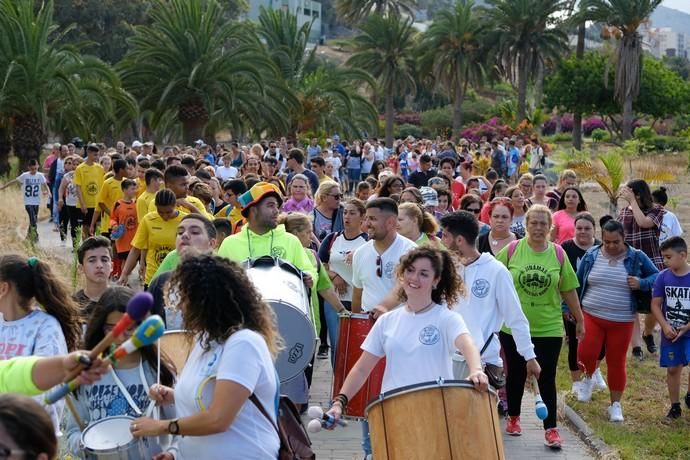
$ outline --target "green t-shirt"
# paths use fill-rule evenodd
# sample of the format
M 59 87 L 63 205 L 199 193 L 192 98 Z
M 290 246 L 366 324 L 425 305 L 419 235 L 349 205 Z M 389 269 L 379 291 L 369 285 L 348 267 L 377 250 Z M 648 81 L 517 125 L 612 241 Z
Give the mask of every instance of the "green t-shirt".
M 161 274 L 170 271 L 174 270 L 178 265 L 180 261 L 180 258 L 176 250 L 172 250 L 174 251 L 169 252 L 163 260 L 152 278 L 152 280 Z
M 535 252 L 528 245 L 525 239 L 519 241 L 509 261 L 508 260 L 508 246 L 502 249 L 495 258 L 507 267 L 511 274 L 520 300 L 523 311 L 530 324 L 530 332 L 533 337 L 561 337 L 563 333 L 563 325 L 560 293 L 574 289 L 580 286 L 575 273 L 565 254 L 563 265 L 559 262 L 554 245 L 550 243 L 548 249 L 542 252 Z M 504 326 L 502 331 L 510 333 L 510 329 Z

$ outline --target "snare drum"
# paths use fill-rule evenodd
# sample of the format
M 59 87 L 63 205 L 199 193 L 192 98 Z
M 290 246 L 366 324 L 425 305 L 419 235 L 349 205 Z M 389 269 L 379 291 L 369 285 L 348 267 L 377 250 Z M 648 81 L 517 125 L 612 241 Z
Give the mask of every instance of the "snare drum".
M 131 435 L 130 426 L 134 419 L 128 416 L 116 416 L 102 419 L 88 426 L 82 434 L 81 439 L 85 460 L 134 460 L 149 459 L 161 452 L 160 447 L 150 438 L 135 438 Z
M 189 333 L 183 330 L 170 330 L 165 332 L 159 340 L 159 350 L 163 352 L 172 362 L 176 369 L 177 375 L 181 374 L 191 352 L 194 343 Z
M 336 354 L 332 392 L 332 400 L 337 395 L 346 377 L 362 353 L 361 346 L 374 323 L 373 319 L 367 314 L 340 315 L 339 331 Z M 380 394 L 385 366 L 385 358 L 379 361 L 372 371 L 367 380 L 356 395 L 349 402 L 345 417 L 356 420 L 365 418 L 365 407 Z
M 291 264 L 282 260 L 268 256 L 246 260 L 247 275 L 264 299 L 273 309 L 276 315 L 279 332 L 285 343 L 285 348 L 278 356 L 275 364 L 281 382 L 286 382 L 300 375 L 309 364 L 315 352 L 317 339 L 314 326 L 310 318 L 310 298 L 302 280 L 301 271 Z
M 438 460 L 504 460 L 505 456 L 496 405 L 495 391 L 477 392 L 469 381 L 451 380 L 443 382 L 427 382 L 409 386 L 387 392 L 366 408 L 374 459 L 381 460 L 433 459 Z

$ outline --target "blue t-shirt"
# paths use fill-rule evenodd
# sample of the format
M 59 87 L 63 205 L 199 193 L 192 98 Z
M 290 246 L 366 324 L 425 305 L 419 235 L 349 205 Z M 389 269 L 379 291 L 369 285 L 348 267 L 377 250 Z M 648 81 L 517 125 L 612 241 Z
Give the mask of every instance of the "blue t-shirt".
M 690 273 L 683 276 L 677 276 L 670 269 L 665 269 L 657 276 L 653 289 L 653 297 L 659 297 L 663 299 L 662 307 L 662 311 L 667 322 L 673 327 L 677 329 L 690 322 Z M 684 334 L 680 339 L 689 340 L 690 334 Z M 661 334 L 662 342 L 669 343 L 663 334 Z

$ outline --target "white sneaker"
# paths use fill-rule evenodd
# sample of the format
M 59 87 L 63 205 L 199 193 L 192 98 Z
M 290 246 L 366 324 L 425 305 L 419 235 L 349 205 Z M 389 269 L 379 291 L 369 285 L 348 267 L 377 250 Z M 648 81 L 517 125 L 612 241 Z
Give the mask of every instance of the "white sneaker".
M 620 402 L 614 401 L 608 408 L 609 421 L 613 422 L 623 422 L 624 420 L 622 409 Z
M 579 395 L 581 387 L 581 381 L 576 381 L 572 383 L 571 392 L 572 393 L 577 396 Z
M 580 383 L 579 388 L 579 392 L 577 393 L 577 397 L 578 401 L 583 402 L 587 402 L 591 400 L 592 394 L 594 389 L 595 381 L 592 377 L 589 378 L 585 377 Z
M 603 376 L 599 368 L 597 368 L 597 369 L 592 376 L 592 378 L 595 382 L 595 389 L 598 390 L 605 390 L 608 388 Z

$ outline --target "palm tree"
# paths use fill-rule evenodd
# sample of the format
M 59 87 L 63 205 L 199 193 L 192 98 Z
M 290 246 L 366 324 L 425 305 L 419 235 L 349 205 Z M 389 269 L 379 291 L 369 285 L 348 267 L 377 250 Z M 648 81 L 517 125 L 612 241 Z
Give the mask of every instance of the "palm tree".
M 616 50 L 617 54 L 615 88 L 615 98 L 622 107 L 622 136 L 624 140 L 630 139 L 632 135 L 633 113 L 633 103 L 639 94 L 642 68 L 642 38 L 638 30 L 642 25 L 646 23 L 653 12 L 662 2 L 662 0 L 583 0 L 581 7 L 581 13 L 584 18 L 605 25 L 608 34 L 612 35 L 617 39 Z
M 367 98 L 359 94 L 359 89 L 364 85 L 375 87 L 375 81 L 368 73 L 360 69 L 340 68 L 320 61 L 316 56 L 316 46 L 307 52 L 307 44 L 312 25 L 308 22 L 298 28 L 296 16 L 281 10 L 270 10 L 262 7 L 260 11 L 258 33 L 264 42 L 267 52 L 280 71 L 283 78 L 299 100 L 299 104 L 293 108 L 290 113 L 293 134 L 297 137 L 300 133 L 313 130 L 331 132 L 338 132 L 345 135 L 360 136 L 362 131 L 370 130 L 376 126 L 377 111 Z
M 414 18 L 415 10 L 417 4 L 416 0 L 336 0 L 336 11 L 339 18 L 349 25 L 354 25 L 364 20 L 371 15 L 382 15 L 399 16 L 404 15 L 408 17 Z
M 489 23 L 490 31 L 487 35 L 487 42 L 497 56 L 497 67 L 501 74 L 517 84 L 518 94 L 518 104 L 517 117 L 519 122 L 524 119 L 526 111 L 526 102 L 528 82 L 531 75 L 537 75 L 540 67 L 545 65 L 547 60 L 557 62 L 561 54 L 567 51 L 567 34 L 558 26 L 555 15 L 567 6 L 560 0 L 486 0 L 488 7 L 482 9 Z
M 201 137 L 212 116 L 215 120 L 226 119 L 236 128 L 264 125 L 277 130 L 287 130 L 287 108 L 294 98 L 277 78 L 277 70 L 264 51 L 260 42 L 248 25 L 227 21 L 222 8 L 216 0 L 155 0 L 149 13 L 152 23 L 146 26 L 136 26 L 134 36 L 129 40 L 130 50 L 119 66 L 125 87 L 137 97 L 143 110 L 150 110 L 153 114 L 151 120 L 155 124 L 169 118 L 168 111 L 174 111 L 182 125 L 184 141 L 190 143 Z M 275 84 L 281 87 L 276 92 Z
M 423 34 L 420 46 L 422 57 L 420 65 L 422 69 L 430 71 L 434 78 L 437 89 L 444 88 L 453 102 L 453 137 L 459 138 L 462 121 L 462 105 L 469 84 L 480 85 L 484 77 L 484 69 L 485 55 L 482 51 L 482 39 L 481 35 L 484 27 L 475 13 L 473 0 L 458 0 L 454 8 L 440 11 L 427 31 Z
M 351 58 L 347 61 L 347 65 L 353 68 L 365 70 L 372 74 L 378 81 L 378 85 L 385 97 L 385 133 L 387 147 L 393 146 L 394 98 L 401 95 L 416 93 L 414 52 L 415 38 L 415 33 L 412 27 L 412 20 L 394 16 L 385 17 L 377 14 L 370 17 L 361 27 L 361 33 L 353 40 L 355 51 Z
M 71 28 L 60 30 L 53 20 L 53 2 L 49 0 L 36 9 L 32 0 L 0 0 L 0 76 L 2 83 L 0 90 L 0 132 L 5 134 L 0 152 L 5 158 L 0 159 L 0 166 L 7 167 L 6 157 L 7 133 L 11 130 L 14 153 L 19 157 L 21 168 L 31 159 L 37 159 L 41 152 L 41 146 L 45 142 L 47 125 L 51 119 L 55 130 L 60 131 L 67 125 L 56 126 L 55 122 L 61 119 L 60 114 L 70 113 L 74 121 L 72 128 L 79 123 L 85 132 L 93 132 L 96 120 L 85 118 L 77 120 L 86 106 L 98 106 L 100 125 L 112 127 L 113 117 L 111 91 L 131 110 L 133 102 L 121 89 L 119 80 L 110 67 L 95 57 L 82 56 L 75 47 L 60 44 L 63 37 Z

